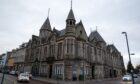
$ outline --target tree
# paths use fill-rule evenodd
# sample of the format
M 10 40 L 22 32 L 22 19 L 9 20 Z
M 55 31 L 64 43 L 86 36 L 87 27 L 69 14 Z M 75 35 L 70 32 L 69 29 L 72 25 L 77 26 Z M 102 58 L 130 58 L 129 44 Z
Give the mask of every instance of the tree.
M 140 69 L 140 64 L 136 66 L 136 69 Z
M 130 73 L 132 72 L 130 71 L 135 69 L 134 68 L 131 62 L 129 60 L 127 67 L 127 72 Z
M 140 65 L 137 65 L 134 71 L 135 75 L 136 74 L 140 73 Z

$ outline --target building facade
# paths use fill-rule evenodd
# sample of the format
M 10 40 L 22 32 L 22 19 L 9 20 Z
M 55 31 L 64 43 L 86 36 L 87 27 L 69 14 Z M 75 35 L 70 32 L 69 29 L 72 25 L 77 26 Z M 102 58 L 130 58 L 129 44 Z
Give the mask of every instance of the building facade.
M 3 71 L 1 72 L 5 71 L 7 74 L 8 70 L 8 58 L 10 54 L 10 52 L 7 52 L 0 55 L 0 71 Z
M 1 72 L 6 63 L 6 59 L 7 55 L 4 53 L 0 55 L 0 70 Z
M 24 71 L 24 67 L 25 55 L 26 48 L 19 48 L 21 49 L 17 49 L 16 54 L 15 58 L 14 56 L 15 60 L 14 62 L 15 66 L 15 70 L 18 71 L 23 72 Z
M 12 67 L 15 71 L 24 72 L 24 63 L 26 60 L 25 61 L 26 49 L 26 43 L 22 43 L 24 44 L 20 45 L 20 47 L 16 49 L 13 49 L 11 53 L 11 55 L 9 59 L 9 65 L 14 66 Z
M 7 53 L 3 53 L 5 54 L 0 55 L 1 59 L 1 62 L 0 65 L 1 63 L 0 67 L 2 67 L 6 66 L 7 60 Z
M 114 45 L 107 45 L 103 38 L 101 36 L 98 32 L 99 31 L 94 31 L 88 36 L 85 30 L 85 28 L 82 22 L 83 21 L 76 23 L 76 20 L 72 9 L 70 9 L 70 11 L 66 20 L 66 25 L 64 29 L 62 30 L 58 30 L 55 28 L 52 29 L 49 19 L 49 17 L 47 17 L 46 21 L 45 21 L 40 30 L 40 32 L 39 36 L 33 35 L 32 36 L 32 37 L 27 44 L 26 49 L 24 65 L 24 69 L 25 71 L 30 72 L 34 75 L 45 76 L 48 78 L 56 79 L 58 78 L 64 80 L 82 80 L 83 77 L 88 80 L 89 79 L 98 79 L 102 78 L 119 77 L 123 74 L 124 67 L 123 58 L 120 52 L 118 51 Z

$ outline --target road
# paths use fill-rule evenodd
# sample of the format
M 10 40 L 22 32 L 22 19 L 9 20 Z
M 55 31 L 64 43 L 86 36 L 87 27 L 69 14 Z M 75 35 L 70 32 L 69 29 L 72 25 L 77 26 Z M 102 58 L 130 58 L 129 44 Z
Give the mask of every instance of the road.
M 83 81 L 77 82 L 64 82 L 60 81 L 59 84 L 131 84 L 133 83 L 131 81 L 127 82 L 129 81 L 122 81 L 122 79 L 120 78 L 116 79 L 107 79 L 103 80 L 105 79 L 102 80 L 98 79 L 100 80 L 95 80 L 85 81 L 85 83 Z M 140 76 L 139 78 L 135 78 L 135 84 L 140 84 Z
M 3 84 L 50 84 L 52 83 L 48 83 L 40 81 L 34 80 L 30 80 L 30 82 L 28 83 L 18 83 L 17 81 L 17 77 L 15 76 L 9 75 L 5 75 L 4 82 Z M 85 84 L 132 84 L 132 82 L 125 82 L 120 79 L 109 79 L 105 80 L 95 80 L 85 81 Z M 66 81 L 68 82 L 60 81 L 59 80 L 59 84 L 83 84 L 83 82 L 82 81 L 78 82 L 79 81 L 75 82 L 70 82 Z M 140 76 L 139 78 L 135 78 L 135 84 L 140 84 Z M 0 72 L 0 81 L 1 83 L 1 79 L 2 75 Z
M 4 83 L 2 84 L 51 84 L 53 83 L 48 83 L 40 81 L 34 80 L 30 80 L 30 82 L 29 83 L 25 83 L 21 82 L 23 83 L 18 83 L 17 81 L 17 77 L 12 75 L 8 75 L 6 74 L 4 78 Z M 1 83 L 2 74 L 0 72 L 0 81 Z
M 116 79 L 118 80 L 106 80 L 100 81 L 102 80 L 98 81 L 95 81 L 91 83 L 92 82 L 86 83 L 89 84 L 132 84 L 132 82 L 130 81 L 123 81 L 120 79 Z M 135 78 L 135 84 L 140 84 L 140 78 Z

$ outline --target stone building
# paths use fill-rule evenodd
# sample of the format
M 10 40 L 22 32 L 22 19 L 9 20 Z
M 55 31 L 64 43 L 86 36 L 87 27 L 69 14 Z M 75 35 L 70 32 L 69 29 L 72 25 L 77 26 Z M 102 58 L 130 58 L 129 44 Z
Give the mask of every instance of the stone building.
M 24 64 L 24 70 L 30 72 L 34 75 L 45 76 L 48 78 L 56 79 L 57 78 L 64 80 L 82 80 L 83 77 L 88 80 L 89 79 L 107 78 L 114 77 L 118 77 L 122 75 L 122 72 L 124 68 L 123 58 L 120 53 L 116 48 L 114 45 L 107 45 L 107 44 L 98 32 L 99 31 L 95 31 L 91 32 L 89 36 L 87 34 L 85 30 L 85 28 L 82 22 L 83 21 L 76 23 L 76 20 L 72 9 L 70 9 L 68 16 L 66 20 L 66 25 L 64 29 L 62 30 L 58 30 L 55 28 L 52 29 L 49 19 L 49 17 L 47 17 L 46 21 L 45 21 L 40 30 L 40 32 L 39 36 L 33 35 L 32 34 L 32 38 L 29 41 L 26 47 L 26 55 Z
M 24 63 L 26 60 L 25 61 L 26 49 L 26 43 L 24 43 L 21 45 L 20 46 L 17 50 L 16 48 L 16 54 L 14 63 L 15 65 L 15 70 L 17 71 L 24 72 Z
M 9 57 L 8 55 L 7 61 L 8 63 L 7 64 L 9 71 L 11 71 L 15 69 L 14 62 L 14 56 L 13 55 L 14 51 L 10 52 L 9 53 Z
M 20 47 L 12 50 L 10 53 L 10 56 L 8 56 L 8 66 L 10 71 L 13 70 L 23 72 L 24 70 L 24 63 L 26 60 L 25 61 L 26 49 L 26 43 L 22 43 L 24 44 L 20 45 Z

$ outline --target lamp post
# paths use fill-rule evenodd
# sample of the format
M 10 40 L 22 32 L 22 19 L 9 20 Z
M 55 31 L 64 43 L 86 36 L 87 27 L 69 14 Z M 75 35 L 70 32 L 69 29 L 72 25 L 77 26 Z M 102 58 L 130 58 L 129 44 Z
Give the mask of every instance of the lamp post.
M 130 54 L 129 46 L 128 41 L 127 32 L 122 32 L 122 34 L 124 34 L 126 38 L 127 48 L 128 50 L 129 60 L 132 68 L 132 64 L 130 55 L 134 55 L 134 53 L 132 53 Z M 132 84 L 135 84 L 133 75 L 133 71 L 131 67 L 131 69 L 132 73 L 131 71 L 132 80 Z
M 7 53 L 3 55 L 5 56 L 2 57 L 2 66 L 3 72 L 1 82 L 0 84 L 3 84 L 4 82 L 5 73 L 7 60 Z
M 5 63 L 2 67 L 3 71 L 2 80 L 1 79 L 1 84 L 3 84 L 4 79 L 5 75 Z M 3 60 L 2 63 L 3 65 Z

